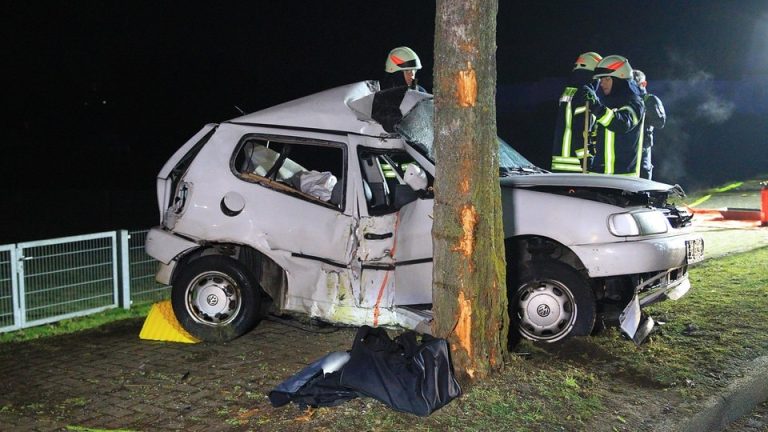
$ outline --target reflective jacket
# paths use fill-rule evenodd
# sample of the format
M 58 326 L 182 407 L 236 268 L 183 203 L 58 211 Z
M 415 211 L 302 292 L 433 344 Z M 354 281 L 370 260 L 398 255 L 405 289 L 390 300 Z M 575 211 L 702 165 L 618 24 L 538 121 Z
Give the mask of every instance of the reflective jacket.
M 563 92 L 558 103 L 558 115 L 555 130 L 551 166 L 551 170 L 557 172 L 582 172 L 582 160 L 584 156 L 584 115 L 586 108 L 584 85 L 596 90 L 598 81 L 591 78 L 593 71 L 581 70 L 572 72 L 570 82 Z M 588 130 L 592 128 L 594 121 L 594 116 L 590 114 Z
M 644 119 L 645 111 L 644 104 L 639 94 L 639 90 L 634 81 L 630 81 L 614 78 L 612 90 L 610 95 L 603 95 L 600 100 L 606 109 L 601 112 L 596 112 L 597 144 L 598 153 L 594 162 L 593 172 L 634 176 L 639 178 L 643 143 Z

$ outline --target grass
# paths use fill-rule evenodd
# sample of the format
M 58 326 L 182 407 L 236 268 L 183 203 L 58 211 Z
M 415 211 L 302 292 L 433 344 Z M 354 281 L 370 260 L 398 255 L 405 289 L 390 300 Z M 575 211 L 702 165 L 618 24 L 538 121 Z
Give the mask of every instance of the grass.
M 9 342 L 18 342 L 72 333 L 101 326 L 114 321 L 131 318 L 145 317 L 148 313 L 152 303 L 134 304 L 130 310 L 119 308 L 111 309 L 103 312 L 82 317 L 71 318 L 53 323 L 19 330 L 11 332 L 0 333 L 0 343 Z
M 66 427 L 66 431 L 71 432 L 135 432 L 127 429 L 109 429 L 91 428 L 71 425 Z
M 741 190 L 743 194 L 760 194 L 758 182 L 768 180 L 768 172 L 748 180 L 740 181 L 731 181 L 724 184 L 706 189 L 687 191 L 687 195 L 681 198 L 676 196 L 670 197 L 670 202 L 677 205 L 693 207 L 700 207 L 707 208 L 708 200 L 716 195 L 728 192 Z

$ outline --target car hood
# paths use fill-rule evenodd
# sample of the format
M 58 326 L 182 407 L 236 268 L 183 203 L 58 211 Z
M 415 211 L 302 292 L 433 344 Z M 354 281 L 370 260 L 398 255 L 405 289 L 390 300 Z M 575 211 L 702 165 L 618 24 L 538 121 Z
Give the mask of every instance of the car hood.
M 633 193 L 647 192 L 652 193 L 670 193 L 684 197 L 683 189 L 678 185 L 671 185 L 640 178 L 598 174 L 568 174 L 542 173 L 519 175 L 513 173 L 511 176 L 502 177 L 500 181 L 503 188 L 567 187 L 609 189 Z

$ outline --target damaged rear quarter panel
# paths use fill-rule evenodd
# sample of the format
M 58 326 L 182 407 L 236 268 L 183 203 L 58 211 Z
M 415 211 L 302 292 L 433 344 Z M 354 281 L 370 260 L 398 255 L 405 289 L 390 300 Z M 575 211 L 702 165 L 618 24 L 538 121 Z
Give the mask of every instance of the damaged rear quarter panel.
M 258 246 L 263 252 L 280 251 L 317 257 L 340 263 L 349 263 L 356 243 L 353 233 L 354 219 L 348 210 L 344 212 L 299 199 L 264 186 L 237 178 L 229 169 L 229 161 L 240 138 L 253 130 L 234 125 L 222 125 L 193 163 L 186 181 L 207 186 L 196 188 L 189 200 L 191 205 L 177 222 L 176 231 L 213 242 L 232 242 Z M 225 216 L 221 209 L 221 201 L 228 192 L 233 192 L 243 197 L 246 204 L 242 212 L 234 217 Z M 337 142 L 341 137 L 332 136 Z

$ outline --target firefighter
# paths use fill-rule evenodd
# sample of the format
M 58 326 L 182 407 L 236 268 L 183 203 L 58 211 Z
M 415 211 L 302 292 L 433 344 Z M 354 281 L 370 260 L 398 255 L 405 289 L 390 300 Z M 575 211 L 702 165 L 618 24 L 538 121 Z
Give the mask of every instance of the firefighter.
M 645 116 L 642 158 L 640 176 L 648 179 L 652 179 L 652 172 L 653 168 L 651 151 L 654 144 L 654 129 L 661 129 L 665 126 L 666 118 L 665 110 L 661 100 L 655 95 L 647 92 L 647 81 L 645 73 L 637 69 L 633 69 L 633 78 L 639 88 L 645 107 L 646 114 Z
M 385 71 L 387 74 L 381 85 L 382 90 L 395 87 L 406 86 L 411 89 L 426 92 L 424 88 L 418 85 L 416 77 L 416 72 L 423 67 L 418 56 L 411 48 L 405 46 L 401 46 L 390 51 L 385 62 Z
M 603 58 L 595 52 L 585 52 L 576 59 L 569 81 L 558 102 L 558 114 L 555 132 L 551 165 L 551 170 L 555 172 L 583 172 L 584 144 L 584 133 L 585 127 L 584 115 L 587 110 L 585 96 L 587 87 L 593 92 L 597 90 L 598 81 L 593 76 L 595 67 Z M 592 157 L 588 149 L 587 169 L 591 165 Z M 594 116 L 590 115 L 588 121 L 591 125 L 594 121 Z
M 596 117 L 596 129 L 598 154 L 594 161 L 593 172 L 639 177 L 643 139 L 643 123 L 645 110 L 639 89 L 632 76 L 632 69 L 627 59 L 618 55 L 611 55 L 602 59 L 595 68 L 594 78 L 599 78 L 599 85 L 602 95 L 599 99 L 596 92 L 587 87 L 585 96 L 591 105 L 591 111 Z

